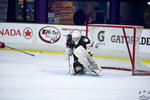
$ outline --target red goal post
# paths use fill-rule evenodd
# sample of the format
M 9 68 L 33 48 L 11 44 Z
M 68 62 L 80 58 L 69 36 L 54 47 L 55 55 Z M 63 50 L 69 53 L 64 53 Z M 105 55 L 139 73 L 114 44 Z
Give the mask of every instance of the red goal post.
M 98 51 L 97 50 L 96 55 L 99 55 L 99 57 L 109 56 L 110 58 L 112 57 L 120 59 L 131 59 L 127 61 L 125 61 L 129 63 L 127 64 L 122 61 L 121 62 L 120 64 L 109 65 L 105 64 L 101 66 L 103 66 L 102 68 L 118 69 L 123 70 L 130 70 L 132 71 L 132 75 L 150 75 L 150 66 L 145 65 L 140 58 L 139 43 L 143 27 L 144 26 L 140 26 L 122 25 L 118 25 L 100 24 L 88 24 L 86 27 L 86 34 L 92 41 L 96 41 L 100 43 L 100 47 Z M 115 62 L 113 59 L 113 63 Z M 104 61 L 101 62 L 105 63 L 104 62 Z M 109 55 L 110 53 L 110 57 Z M 123 67 L 124 66 L 126 67 Z

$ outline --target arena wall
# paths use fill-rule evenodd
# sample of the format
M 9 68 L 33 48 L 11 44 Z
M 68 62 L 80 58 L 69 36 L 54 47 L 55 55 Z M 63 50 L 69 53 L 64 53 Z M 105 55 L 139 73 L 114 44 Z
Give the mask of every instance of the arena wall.
M 1 41 L 5 42 L 7 46 L 10 46 L 19 49 L 31 51 L 33 52 L 38 51 L 50 51 L 57 52 L 63 54 L 64 54 L 65 49 L 66 35 L 77 29 L 80 30 L 83 35 L 86 35 L 86 28 L 85 26 L 67 25 L 61 25 L 43 24 L 39 24 L 21 23 L 0 23 L 0 41 Z M 143 29 L 142 34 L 141 32 L 140 53 L 142 59 L 150 60 L 150 29 Z M 101 48 L 99 48 L 96 52 L 96 54 L 94 55 L 103 54 L 105 53 L 101 53 Z M 9 50 L 5 48 L 6 49 L 0 49 L 1 50 Z M 110 50 L 108 51 L 114 51 L 109 48 Z M 90 35 L 92 34 L 91 32 Z M 105 56 L 104 54 L 103 56 Z

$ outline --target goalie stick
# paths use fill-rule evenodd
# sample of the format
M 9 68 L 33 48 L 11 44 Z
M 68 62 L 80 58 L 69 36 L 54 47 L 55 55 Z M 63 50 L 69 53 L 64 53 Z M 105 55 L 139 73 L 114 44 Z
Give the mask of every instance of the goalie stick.
M 69 68 L 69 75 L 70 73 L 71 67 L 70 60 L 70 56 L 68 60 Z
M 10 49 L 14 49 L 12 50 L 18 51 L 31 56 L 35 57 L 35 55 L 27 52 L 22 51 L 12 47 L 8 46 L 5 45 L 5 47 L 9 48 Z

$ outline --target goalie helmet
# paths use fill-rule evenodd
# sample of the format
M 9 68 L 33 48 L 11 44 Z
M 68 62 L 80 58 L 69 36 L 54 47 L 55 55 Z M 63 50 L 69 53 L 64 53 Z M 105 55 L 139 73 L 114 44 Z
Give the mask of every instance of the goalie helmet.
M 72 39 L 74 42 L 78 42 L 81 36 L 81 34 L 79 30 L 74 30 L 72 33 Z

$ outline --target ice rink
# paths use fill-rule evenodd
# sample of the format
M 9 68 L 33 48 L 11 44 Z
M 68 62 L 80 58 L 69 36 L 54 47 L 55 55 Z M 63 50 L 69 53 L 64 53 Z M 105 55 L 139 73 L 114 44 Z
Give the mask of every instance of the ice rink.
M 127 71 L 109 70 L 103 70 L 101 76 L 81 75 L 76 75 L 72 76 L 68 74 L 68 62 L 64 60 L 64 55 L 56 54 L 52 54 L 34 53 L 37 57 L 33 57 L 16 51 L 6 51 L 0 50 L 0 100 L 142 100 L 140 97 L 142 96 L 148 97 L 144 100 L 150 100 L 150 76 L 131 76 L 131 72 Z

